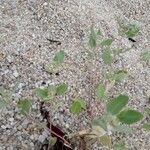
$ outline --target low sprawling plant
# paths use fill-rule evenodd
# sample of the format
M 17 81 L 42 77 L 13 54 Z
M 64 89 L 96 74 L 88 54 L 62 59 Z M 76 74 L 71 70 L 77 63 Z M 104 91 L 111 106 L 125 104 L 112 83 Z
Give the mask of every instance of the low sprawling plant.
M 119 31 L 120 35 L 124 36 L 128 38 L 132 38 L 136 36 L 139 32 L 140 30 L 138 25 L 134 23 L 135 24 L 129 24 L 122 20 L 118 19 L 117 19 L 119 26 Z
M 100 141 L 101 144 L 110 147 L 112 147 L 111 135 L 116 132 L 125 133 L 129 134 L 133 132 L 131 128 L 128 125 L 135 123 L 139 121 L 143 118 L 143 115 L 138 111 L 127 107 L 128 102 L 130 98 L 126 95 L 120 94 L 112 99 L 109 99 L 108 95 L 107 94 L 111 87 L 117 82 L 119 82 L 123 80 L 127 75 L 127 71 L 124 69 L 121 70 L 111 70 L 109 74 L 108 73 L 107 78 L 110 82 L 109 86 L 108 87 L 103 84 L 102 82 L 98 83 L 95 89 L 95 93 L 97 97 L 97 99 L 101 100 L 105 105 L 106 110 L 104 114 L 99 118 L 94 118 L 92 122 L 91 123 L 91 127 L 90 129 L 86 129 L 70 136 L 70 138 L 76 137 L 77 136 L 86 139 L 86 147 L 87 147 L 96 141 Z M 91 49 L 95 49 L 96 47 L 100 47 L 102 51 L 101 57 L 102 57 L 103 62 L 107 65 L 111 65 L 113 62 L 116 56 L 124 52 L 123 49 L 115 49 L 111 48 L 111 44 L 112 44 L 114 40 L 109 38 L 104 40 L 100 42 L 96 39 L 101 35 L 100 31 L 95 32 L 93 28 L 91 28 L 91 31 L 89 39 L 89 45 Z M 51 86 L 44 89 L 37 89 L 37 95 L 46 101 L 54 98 L 54 96 L 58 94 L 62 94 L 66 93 L 67 89 L 67 84 L 62 83 L 60 87 L 56 85 L 57 86 Z M 77 97 L 73 99 L 73 100 L 70 107 L 70 112 L 71 112 L 78 115 L 81 111 L 86 109 L 86 105 L 85 100 L 80 97 Z M 59 67 L 63 61 L 64 57 L 64 53 L 61 49 L 56 55 L 52 61 L 56 60 L 60 63 L 52 63 L 55 64 L 59 64 Z M 136 30 L 135 26 L 130 25 L 128 31 L 126 31 L 127 38 L 135 36 L 138 30 Z M 119 143 L 114 145 L 114 148 L 120 147 L 125 147 L 123 143 Z M 92 51 L 88 50 L 92 59 L 95 58 L 95 52 L 90 52 Z M 147 128 L 147 124 L 143 126 Z M 52 66 L 56 66 L 58 65 L 54 65 Z
M 116 84 L 114 83 L 122 81 L 127 75 L 127 72 L 124 68 L 120 70 L 109 70 L 110 74 L 106 75 L 109 82 L 111 83 L 106 86 L 102 82 L 98 83 L 96 87 L 95 92 L 97 99 L 102 101 L 105 105 L 106 110 L 104 114 L 100 117 L 98 118 L 94 118 L 92 122 L 91 123 L 91 129 L 79 132 L 78 136 L 79 135 L 85 138 L 88 146 L 93 143 L 93 141 L 97 140 L 98 141 L 103 145 L 110 147 L 112 147 L 111 135 L 115 132 L 126 133 L 131 133 L 133 132 L 131 128 L 128 125 L 135 123 L 139 121 L 143 118 L 143 115 L 138 111 L 127 107 L 128 101 L 129 101 L 129 97 L 128 96 L 123 94 L 119 94 L 112 99 L 109 99 L 108 95 L 108 91 Z M 109 38 L 105 39 L 100 42 L 97 40 L 100 34 L 100 30 L 96 32 L 92 27 L 89 39 L 89 46 L 91 47 L 92 51 L 92 56 L 97 54 L 94 51 L 97 47 L 101 49 L 102 54 L 101 55 L 102 61 L 103 59 L 104 64 L 109 65 L 111 65 L 115 59 L 117 55 L 126 51 L 127 50 L 119 49 L 115 49 L 111 48 L 111 46 L 114 40 Z M 126 29 L 124 32 L 127 37 L 130 38 L 134 37 L 138 32 L 138 27 L 137 29 L 135 25 L 130 25 L 125 28 Z M 113 149 L 118 149 L 114 147 L 119 147 L 119 145 L 115 144 Z M 81 110 L 82 102 L 81 104 L 76 105 L 77 108 L 79 105 Z M 121 142 L 120 147 L 126 147 Z M 79 113 L 79 110 L 76 108 L 77 112 L 75 113 Z
M 98 118 L 94 118 L 92 122 L 91 123 L 92 128 L 91 129 L 79 132 L 78 136 L 79 135 L 85 138 L 88 146 L 93 143 L 94 139 L 98 140 L 103 145 L 110 147 L 112 147 L 111 136 L 112 134 L 116 132 L 128 134 L 133 132 L 129 125 L 137 122 L 141 120 L 143 117 L 142 113 L 136 110 L 132 109 L 127 106 L 129 99 L 128 95 L 119 94 L 112 99 L 109 99 L 108 94 L 107 96 L 108 91 L 112 88 L 115 83 L 121 81 L 127 77 L 127 72 L 124 68 L 120 70 L 109 70 L 110 72 L 107 76 L 110 83 L 107 87 L 101 82 L 97 84 L 95 91 L 95 93 L 97 97 L 97 99 L 101 100 L 105 105 L 106 110 L 104 114 L 100 117 Z M 100 31 L 95 31 L 92 27 L 89 39 L 89 46 L 91 47 L 92 51 L 92 53 L 90 50 L 90 55 L 94 56 L 95 54 L 94 49 L 99 48 L 99 46 L 102 52 L 101 56 L 103 61 L 105 65 L 111 65 L 114 61 L 117 55 L 120 55 L 118 54 L 128 51 L 119 48 L 117 49 L 112 48 L 111 46 L 114 40 L 109 38 L 105 39 L 100 42 L 96 39 L 101 35 Z M 132 38 L 139 32 L 139 28 L 135 25 L 130 25 L 122 27 L 123 32 L 127 37 L 128 38 Z M 83 99 L 82 102 L 74 103 L 76 112 L 78 114 L 82 107 Z M 123 142 L 114 144 L 114 149 L 123 148 L 123 146 L 125 150 L 125 146 Z M 149 128 L 149 124 L 148 123 L 143 126 L 145 128 Z M 146 56 L 142 56 L 146 59 L 147 62 L 148 55 L 146 52 Z M 85 104 L 83 106 L 84 110 L 85 108 Z M 77 107 L 79 106 L 79 110 Z
M 99 141 L 102 145 L 113 148 L 116 150 L 120 150 L 127 149 L 123 141 L 118 142 L 113 145 L 112 142 L 112 138 L 113 134 L 117 132 L 125 134 L 133 133 L 132 128 L 131 130 L 130 125 L 139 121 L 143 118 L 142 113 L 136 110 L 131 108 L 128 106 L 129 98 L 126 94 L 119 94 L 110 99 L 108 93 L 117 82 L 120 82 L 126 78 L 128 74 L 127 70 L 123 68 L 124 69 L 118 70 L 114 70 L 110 67 L 109 72 L 105 76 L 109 83 L 110 84 L 106 85 L 101 81 L 96 85 L 95 90 L 95 99 L 102 102 L 105 106 L 105 110 L 102 116 L 93 118 L 90 124 L 90 128 L 86 129 L 67 136 L 71 139 L 74 138 L 79 138 L 82 143 L 82 139 L 86 143 L 84 149 L 88 148 L 92 143 Z M 109 66 L 111 66 L 116 59 L 116 56 L 118 56 L 122 53 L 126 52 L 128 49 L 125 50 L 121 48 L 112 48 L 112 46 L 114 39 L 110 38 L 99 40 L 99 38 L 103 34 L 99 31 L 101 30 L 95 31 L 92 26 L 91 31 L 89 38 L 89 45 L 90 49 L 87 51 L 90 57 L 88 59 L 92 59 L 97 58 L 97 50 L 95 53 L 95 49 L 100 49 L 101 51 L 100 57 L 98 54 L 99 59 L 102 58 L 104 64 Z M 37 88 L 35 91 L 36 96 L 43 102 L 51 104 L 56 111 L 60 104 L 56 100 L 57 96 L 61 96 L 65 95 L 68 91 L 68 87 L 67 83 L 60 83 L 55 85 L 48 85 L 47 87 Z M 61 68 L 65 58 L 65 54 L 64 50 L 59 50 L 55 55 L 51 63 L 45 66 L 45 69 L 49 72 L 57 72 Z M 87 109 L 86 101 L 82 98 L 78 96 L 73 99 L 70 105 L 70 112 L 77 115 L 82 111 Z M 121 25 L 121 32 L 128 38 L 132 38 L 139 32 L 139 28 L 135 25 L 130 24 L 128 25 Z M 22 115 L 27 116 L 30 114 L 32 104 L 30 100 L 25 99 L 18 101 L 17 106 L 19 110 Z M 0 108 L 4 108 L 10 103 L 11 99 L 11 94 L 6 90 L 0 87 Z M 147 62 L 150 60 L 150 55 L 149 50 L 141 54 L 141 59 Z M 150 131 L 150 122 L 143 125 L 144 130 Z M 51 145 L 55 144 L 57 140 L 54 136 L 49 139 Z M 146 108 L 145 110 L 148 115 L 150 114 L 150 108 Z

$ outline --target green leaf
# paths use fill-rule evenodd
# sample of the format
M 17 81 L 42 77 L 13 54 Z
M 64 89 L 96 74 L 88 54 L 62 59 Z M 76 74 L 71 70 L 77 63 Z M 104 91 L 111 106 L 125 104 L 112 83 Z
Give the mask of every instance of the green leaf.
M 99 126 L 103 128 L 105 130 L 107 130 L 107 124 L 106 120 L 102 118 L 97 118 L 99 119 L 94 119 L 92 123 L 93 126 Z
M 127 149 L 124 142 L 122 141 L 118 141 L 120 142 L 115 143 L 113 149 L 116 150 L 127 150 Z
M 97 32 L 97 35 L 102 35 L 101 31 L 99 29 Z
M 17 104 L 18 109 L 19 109 L 21 114 L 26 116 L 27 114 L 28 116 L 31 106 L 31 102 L 28 100 L 19 100 Z
M 150 123 L 145 123 L 143 126 L 143 127 L 145 130 L 150 131 Z
M 113 99 L 107 103 L 107 111 L 111 113 L 112 115 L 116 115 L 117 114 L 125 107 L 128 102 L 128 98 L 129 100 L 128 96 L 123 95 L 119 95 L 119 96 Z
M 68 85 L 64 83 L 60 83 L 62 84 L 57 85 L 56 90 L 57 95 L 63 95 L 67 92 L 68 88 Z
M 127 71 L 125 70 L 118 70 L 120 71 L 115 71 L 115 72 L 108 75 L 107 78 L 109 79 L 117 82 L 121 81 L 127 77 Z
M 107 130 L 107 124 L 108 124 L 114 120 L 114 116 L 110 115 L 112 114 L 107 113 L 102 116 L 100 117 L 102 118 L 95 118 L 92 123 L 92 125 L 100 126 L 105 130 Z
M 111 51 L 108 47 L 108 49 L 103 50 L 102 54 L 102 58 L 105 64 L 111 64 L 112 62 L 112 58 Z
M 100 99 L 104 97 L 105 95 L 105 86 L 104 85 L 100 83 L 100 84 L 97 85 L 96 90 L 96 96 Z
M 85 101 L 80 98 L 75 98 L 77 99 L 74 99 L 72 104 L 70 108 L 70 111 L 75 114 L 79 114 L 81 111 L 81 110 L 86 108 L 86 103 L 84 102 Z
M 59 65 L 63 63 L 64 62 L 65 54 L 64 50 L 60 50 L 60 51 L 56 53 L 53 59 L 53 63 L 56 65 Z
M 124 124 L 122 125 L 121 125 L 114 127 L 114 131 L 117 132 L 122 133 L 129 134 L 133 133 L 132 129 L 128 126 Z
M 97 38 L 96 34 L 93 28 L 94 27 L 91 27 L 91 31 L 89 39 L 89 44 L 91 48 L 95 48 L 97 44 L 96 38 Z
M 108 147 L 112 147 L 112 144 L 111 137 L 107 135 L 104 135 L 99 138 L 101 144 Z
M 82 108 L 85 109 L 86 109 L 86 104 L 84 100 L 79 98 L 79 99 L 76 100 L 79 101 L 81 105 Z
M 49 142 L 50 146 L 54 146 L 56 144 L 57 140 L 57 138 L 56 137 L 52 137 L 52 135 L 49 139 Z
M 142 56 L 142 60 L 146 61 L 150 61 L 150 51 L 149 51 L 142 53 L 141 58 Z
M 71 112 L 75 114 L 79 114 L 80 113 L 82 108 L 80 102 L 76 101 L 74 101 L 71 106 L 70 109 Z
M 44 89 L 39 88 L 35 90 L 36 95 L 41 98 L 44 99 L 48 98 L 48 91 L 45 87 Z
M 121 20 L 118 20 L 118 22 L 120 27 L 119 31 L 120 29 L 121 35 L 125 35 L 128 37 L 126 38 L 131 38 L 137 35 L 139 31 L 139 27 L 137 25 L 133 24 L 128 24 L 125 22 Z
M 125 110 L 121 112 L 117 115 L 117 119 L 118 118 L 120 122 L 127 124 L 131 124 L 141 120 L 143 117 L 143 116 L 140 112 L 133 110 Z
M 52 85 L 50 85 L 47 87 L 48 93 L 48 97 L 50 100 L 53 99 L 56 94 L 56 86 Z
M 120 71 L 115 72 L 112 77 L 112 79 L 119 82 L 120 81 L 124 80 L 125 79 L 127 75 L 127 71 L 123 70 L 118 70 Z
M 132 38 L 137 35 L 137 34 L 139 31 L 139 27 L 138 27 L 134 24 L 130 24 L 126 27 L 127 29 L 125 33 L 128 38 Z
M 106 39 L 102 41 L 101 44 L 103 46 L 110 46 L 112 44 L 113 40 L 114 39 Z
M 35 91 L 37 96 L 41 98 L 43 99 L 41 100 L 48 101 L 50 100 L 53 99 L 56 94 L 56 87 L 54 85 L 50 85 L 46 88 L 42 89 L 39 88 L 35 90 L 37 91 Z

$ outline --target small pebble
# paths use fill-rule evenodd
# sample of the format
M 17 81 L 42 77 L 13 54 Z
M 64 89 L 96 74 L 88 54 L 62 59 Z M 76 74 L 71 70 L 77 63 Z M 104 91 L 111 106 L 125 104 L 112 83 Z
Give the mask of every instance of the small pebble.
M 5 69 L 4 74 L 6 74 L 10 71 L 8 70 L 6 70 Z
M 8 120 L 11 122 L 15 121 L 14 120 L 14 118 L 9 118 Z
M 24 85 L 24 83 L 19 83 L 18 88 L 21 89 Z
M 45 141 L 46 137 L 44 135 L 40 135 L 38 139 L 39 142 L 43 143 Z
M 69 124 L 65 124 L 65 127 L 68 128 L 69 128 Z
M 19 75 L 17 71 L 14 71 L 13 74 L 13 76 L 17 78 Z
M 1 126 L 2 129 L 6 129 L 7 127 L 4 125 Z
M 37 109 L 37 105 L 35 104 L 33 104 L 32 107 L 33 109 Z
M 22 128 L 27 128 L 27 127 L 29 123 L 30 122 L 26 119 L 27 120 L 24 120 L 22 124 Z
M 9 56 L 7 56 L 7 61 L 10 63 L 14 62 L 13 61 L 13 57 Z
M 30 142 L 30 146 L 33 147 L 34 147 L 34 143 L 32 142 Z
M 45 2 L 44 1 L 43 6 L 47 6 L 48 4 L 49 3 Z
M 30 138 L 32 140 L 34 140 L 34 135 L 31 135 Z

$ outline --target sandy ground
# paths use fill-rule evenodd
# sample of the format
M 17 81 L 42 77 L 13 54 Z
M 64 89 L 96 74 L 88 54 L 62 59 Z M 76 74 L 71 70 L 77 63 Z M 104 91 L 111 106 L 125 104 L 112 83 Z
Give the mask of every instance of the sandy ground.
M 71 128 L 73 131 L 85 128 L 87 125 L 88 115 L 85 111 L 78 116 L 72 115 L 69 111 L 69 105 L 73 97 L 77 95 L 82 96 L 86 101 L 88 105 L 91 101 L 91 107 L 94 107 L 95 115 L 100 115 L 104 110 L 103 104 L 96 105 L 96 101 L 94 96 L 92 96 L 93 88 L 99 80 L 104 80 L 104 76 L 107 71 L 107 67 L 103 63 L 101 59 L 92 61 L 93 65 L 90 71 L 86 67 L 85 47 L 88 47 L 87 43 L 90 27 L 93 25 L 96 29 L 100 29 L 104 37 L 115 38 L 114 46 L 124 48 L 131 48 L 131 50 L 123 54 L 116 59 L 118 60 L 113 66 L 114 69 L 123 68 L 129 71 L 129 76 L 125 81 L 118 84 L 115 87 L 109 94 L 110 97 L 120 92 L 128 94 L 130 98 L 130 106 L 144 112 L 144 108 L 149 105 L 150 89 L 150 67 L 140 60 L 140 56 L 143 51 L 150 46 L 150 0 L 64 0 L 51 0 L 47 1 L 41 0 L 0 0 L 0 86 L 1 86 L 13 92 L 12 104 L 1 113 L 0 122 L 0 150 L 5 150 L 34 149 L 34 142 L 39 138 L 40 132 L 34 128 L 28 119 L 23 120 L 18 126 L 16 123 L 22 120 L 15 106 L 19 98 L 20 99 L 26 98 L 32 100 L 32 115 L 40 120 L 41 118 L 39 110 L 39 100 L 34 96 L 33 91 L 36 87 L 46 86 L 49 84 L 54 84 L 62 82 L 68 83 L 69 87 L 69 94 L 64 97 L 60 97 L 62 105 L 57 112 L 53 112 L 53 117 L 56 124 L 63 128 L 63 130 L 69 133 Z M 150 134 L 143 130 L 139 130 L 140 124 L 133 126 L 135 133 L 125 138 L 130 149 L 136 150 L 140 149 L 145 150 L 150 150 Z M 51 61 L 54 55 L 59 49 L 64 49 L 67 54 L 65 61 L 65 66 L 59 71 L 59 75 L 51 75 L 44 70 L 43 66 Z M 140 28 L 140 33 L 134 38 L 137 42 L 133 45 L 128 39 L 119 35 L 118 30 L 119 26 L 116 18 L 118 18 L 129 23 L 136 23 Z M 54 43 L 50 43 L 47 38 L 61 41 L 61 46 Z M 88 76 L 89 72 L 93 73 L 92 82 L 92 86 Z M 95 149 L 105 149 L 98 145 Z M 12 137 L 8 139 L 13 132 L 15 133 Z M 150 120 L 148 116 L 146 120 Z M 145 119 L 142 123 L 146 121 Z

